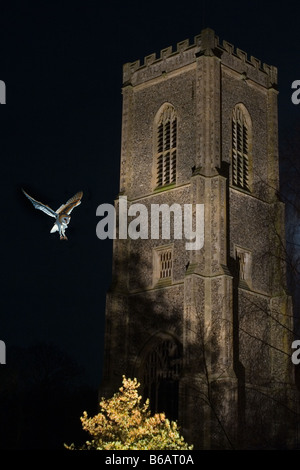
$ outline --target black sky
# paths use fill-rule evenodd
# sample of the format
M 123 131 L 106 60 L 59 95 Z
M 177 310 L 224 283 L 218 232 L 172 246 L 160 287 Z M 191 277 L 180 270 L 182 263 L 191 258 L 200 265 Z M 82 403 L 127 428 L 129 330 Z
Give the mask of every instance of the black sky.
M 279 118 L 281 134 L 300 118 L 300 108 L 291 103 L 291 83 L 300 78 L 300 2 L 283 2 L 198 0 L 182 2 L 157 1 L 147 2 L 0 2 L 0 79 L 6 82 L 8 103 L 0 108 L 1 210 L 1 294 L 0 339 L 6 342 L 8 364 L 2 367 L 10 368 L 10 353 L 15 346 L 27 347 L 38 341 L 51 342 L 86 368 L 86 382 L 95 386 L 100 382 L 103 346 L 105 295 L 110 283 L 112 248 L 111 241 L 100 241 L 96 236 L 96 207 L 102 203 L 112 203 L 118 192 L 121 127 L 121 102 L 122 68 L 124 63 L 136 60 L 188 38 L 192 40 L 205 26 L 214 29 L 217 35 L 264 62 L 277 66 L 279 70 Z M 84 190 L 82 205 L 75 209 L 67 234 L 70 241 L 61 243 L 57 234 L 49 234 L 53 220 L 34 208 L 21 192 L 23 186 L 29 194 L 56 209 L 78 190 Z

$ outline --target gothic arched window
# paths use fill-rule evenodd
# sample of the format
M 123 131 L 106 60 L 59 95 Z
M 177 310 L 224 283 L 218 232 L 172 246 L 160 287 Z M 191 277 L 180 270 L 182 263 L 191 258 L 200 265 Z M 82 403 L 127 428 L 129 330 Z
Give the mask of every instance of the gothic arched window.
M 235 105 L 232 115 L 232 184 L 237 187 L 245 190 L 250 191 L 250 152 L 251 130 L 251 125 L 250 118 L 246 109 L 242 104 Z
M 158 340 L 153 348 L 149 352 L 145 359 L 143 366 L 144 397 L 150 399 L 150 408 L 152 412 L 165 412 L 168 418 L 174 420 L 178 419 L 179 381 L 181 370 L 181 354 L 179 345 L 170 337 L 166 337 Z
M 163 108 L 158 117 L 156 124 L 156 147 L 155 151 L 156 155 L 156 187 L 164 186 L 176 182 L 176 159 L 177 137 L 177 118 L 175 110 L 173 106 L 166 104 Z

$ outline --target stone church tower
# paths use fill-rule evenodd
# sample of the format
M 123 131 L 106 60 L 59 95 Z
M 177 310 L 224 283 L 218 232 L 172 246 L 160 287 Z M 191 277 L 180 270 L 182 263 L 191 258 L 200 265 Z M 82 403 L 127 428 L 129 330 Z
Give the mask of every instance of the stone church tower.
M 150 397 L 151 411 L 166 412 L 167 417 L 177 420 L 188 443 L 193 443 L 196 449 L 278 447 L 290 441 L 294 382 L 291 352 L 293 322 L 290 296 L 286 296 L 285 269 L 282 254 L 284 243 L 284 206 L 278 196 L 279 186 L 277 112 L 277 70 L 225 42 L 220 43 L 213 30 L 204 29 L 191 45 L 188 40 L 178 43 L 175 51 L 170 47 L 162 50 L 159 57 L 154 54 L 145 57 L 144 61 L 125 64 L 123 72 L 123 100 L 120 193 L 116 200 L 117 230 L 113 250 L 113 281 L 107 297 L 104 376 L 101 394 L 110 396 L 118 390 L 123 376 L 138 378 L 144 398 Z M 174 224 L 179 214 L 171 211 L 171 236 L 150 237 L 132 238 L 119 234 L 118 208 L 122 197 L 129 207 L 133 204 L 143 204 L 150 215 L 152 204 L 204 205 L 204 245 L 201 249 L 187 250 L 185 237 L 174 238 Z

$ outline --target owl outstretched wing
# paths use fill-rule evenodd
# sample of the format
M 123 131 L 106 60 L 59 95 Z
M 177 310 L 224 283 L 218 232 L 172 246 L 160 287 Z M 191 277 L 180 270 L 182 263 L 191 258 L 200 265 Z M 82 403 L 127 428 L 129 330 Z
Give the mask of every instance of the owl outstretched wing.
M 67 214 L 70 214 L 73 209 L 81 203 L 81 199 L 83 195 L 83 192 L 81 191 L 79 192 L 78 192 L 64 204 L 60 206 L 56 213 L 59 214 L 63 212 Z
M 48 206 L 36 200 L 30 196 L 22 189 L 22 190 L 25 195 L 31 202 L 35 208 L 40 210 L 52 217 L 56 218 L 57 214 Z

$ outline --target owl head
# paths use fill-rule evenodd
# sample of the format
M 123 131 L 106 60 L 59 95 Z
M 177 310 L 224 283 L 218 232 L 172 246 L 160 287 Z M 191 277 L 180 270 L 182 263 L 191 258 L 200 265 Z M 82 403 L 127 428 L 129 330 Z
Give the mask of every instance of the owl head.
M 69 224 L 71 217 L 70 215 L 64 215 L 61 220 L 62 220 L 62 223 Z

